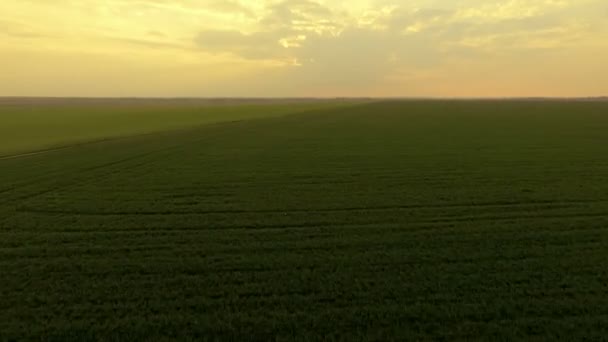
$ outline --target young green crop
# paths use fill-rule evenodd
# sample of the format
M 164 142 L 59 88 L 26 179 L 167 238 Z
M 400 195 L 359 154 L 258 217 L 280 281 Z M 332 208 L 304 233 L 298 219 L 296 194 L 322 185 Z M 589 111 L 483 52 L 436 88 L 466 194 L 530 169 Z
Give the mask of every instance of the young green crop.
M 7 103 L 0 102 L 0 157 L 68 146 L 76 144 L 142 134 L 182 129 L 199 125 L 278 116 L 360 103 L 363 101 L 324 101 L 320 100 L 297 103 L 265 101 L 237 103 L 233 105 L 193 100 L 189 101 L 167 100 L 163 101 L 143 100 L 119 101 L 100 100 L 96 101 L 74 100 L 48 100 L 38 103 L 32 100 L 24 99 Z
M 164 339 L 229 340 L 524 340 L 602 340 L 608 333 L 608 249 L 608 159 L 608 102 L 456 101 L 387 101 L 346 107 L 326 108 L 299 114 L 220 123 L 91 144 L 26 157 L 0 160 L 0 340 L 160 340 Z

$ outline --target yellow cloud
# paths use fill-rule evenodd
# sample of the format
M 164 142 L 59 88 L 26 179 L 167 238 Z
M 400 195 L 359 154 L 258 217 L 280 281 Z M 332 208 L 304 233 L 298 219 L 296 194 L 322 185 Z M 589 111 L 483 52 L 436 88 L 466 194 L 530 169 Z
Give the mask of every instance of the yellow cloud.
M 329 0 L 102 0 L 1 0 L 0 7 L 0 72 L 4 76 L 0 86 L 0 95 L 135 95 L 200 96 L 263 95 L 267 96 L 348 95 L 474 95 L 475 91 L 496 95 L 515 93 L 515 74 L 522 83 L 533 85 L 519 88 L 530 95 L 579 93 L 581 89 L 590 93 L 608 93 L 608 80 L 605 74 L 590 71 L 604 69 L 602 60 L 608 58 L 608 6 L 602 0 L 465 0 L 461 1 L 435 0 L 392 1 L 388 0 L 356 0 L 343 3 Z M 538 81 L 538 69 L 545 75 L 564 75 L 563 84 Z

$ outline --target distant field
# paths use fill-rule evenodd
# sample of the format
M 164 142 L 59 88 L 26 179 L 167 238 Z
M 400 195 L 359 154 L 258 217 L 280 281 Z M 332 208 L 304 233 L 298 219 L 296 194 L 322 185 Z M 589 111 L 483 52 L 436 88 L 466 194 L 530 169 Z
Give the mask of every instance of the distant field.
M 327 103 L 256 105 L 214 107 L 211 116 L 200 117 L 201 108 L 177 103 L 148 107 L 100 109 L 89 104 L 60 109 L 37 105 L 0 119 L 0 144 L 6 153 L 99 138 L 149 132 L 157 133 L 84 145 L 26 157 L 0 160 L 0 340 L 170 340 L 176 338 L 235 340 L 478 340 L 603 340 L 608 334 L 608 102 L 490 101 L 387 101 L 346 106 Z M 39 132 L 24 140 L 18 135 L 26 126 Z
M 181 129 L 204 124 L 277 116 L 324 108 L 344 106 L 356 101 L 342 101 L 310 100 L 298 102 L 286 100 L 240 100 L 236 99 L 200 100 L 151 100 L 125 99 L 119 100 L 97 99 L 78 99 L 0 98 L 0 157 L 10 155 L 67 146 L 73 144 L 162 131 Z

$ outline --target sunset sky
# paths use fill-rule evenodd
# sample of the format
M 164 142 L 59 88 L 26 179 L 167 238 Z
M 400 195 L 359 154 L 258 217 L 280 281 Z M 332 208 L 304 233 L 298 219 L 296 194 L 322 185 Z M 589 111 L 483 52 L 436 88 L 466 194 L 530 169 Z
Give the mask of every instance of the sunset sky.
M 608 2 L 604 0 L 416 0 L 409 1 L 377 0 L 328 1 L 286 0 L 0 0 L 0 96 L 194 96 L 198 97 L 233 96 L 394 96 L 415 97 L 588 96 L 608 95 Z

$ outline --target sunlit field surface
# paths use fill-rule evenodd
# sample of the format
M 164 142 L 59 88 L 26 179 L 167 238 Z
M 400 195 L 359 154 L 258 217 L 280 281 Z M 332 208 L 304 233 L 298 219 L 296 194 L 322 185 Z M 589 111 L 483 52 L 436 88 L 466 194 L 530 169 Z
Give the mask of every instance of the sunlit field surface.
M 370 103 L 243 104 L 209 107 L 189 104 L 138 104 L 110 111 L 90 103 L 70 106 L 32 104 L 28 116 L 6 103 L 0 116 L 0 154 L 6 156 L 63 146 L 59 150 L 0 160 L 0 340 L 148 340 L 181 338 L 235 340 L 416 340 L 433 339 L 456 340 L 484 339 L 600 340 L 608 336 L 608 102 L 520 101 L 385 101 Z
M 264 118 L 361 103 L 365 101 L 345 101 L 309 100 L 305 101 L 285 100 L 222 99 L 210 100 L 188 99 L 159 99 L 155 100 L 141 99 L 40 99 L 0 98 L 0 157 L 35 151 L 61 148 L 77 144 L 150 133 L 188 128 L 199 125 L 259 118 Z

